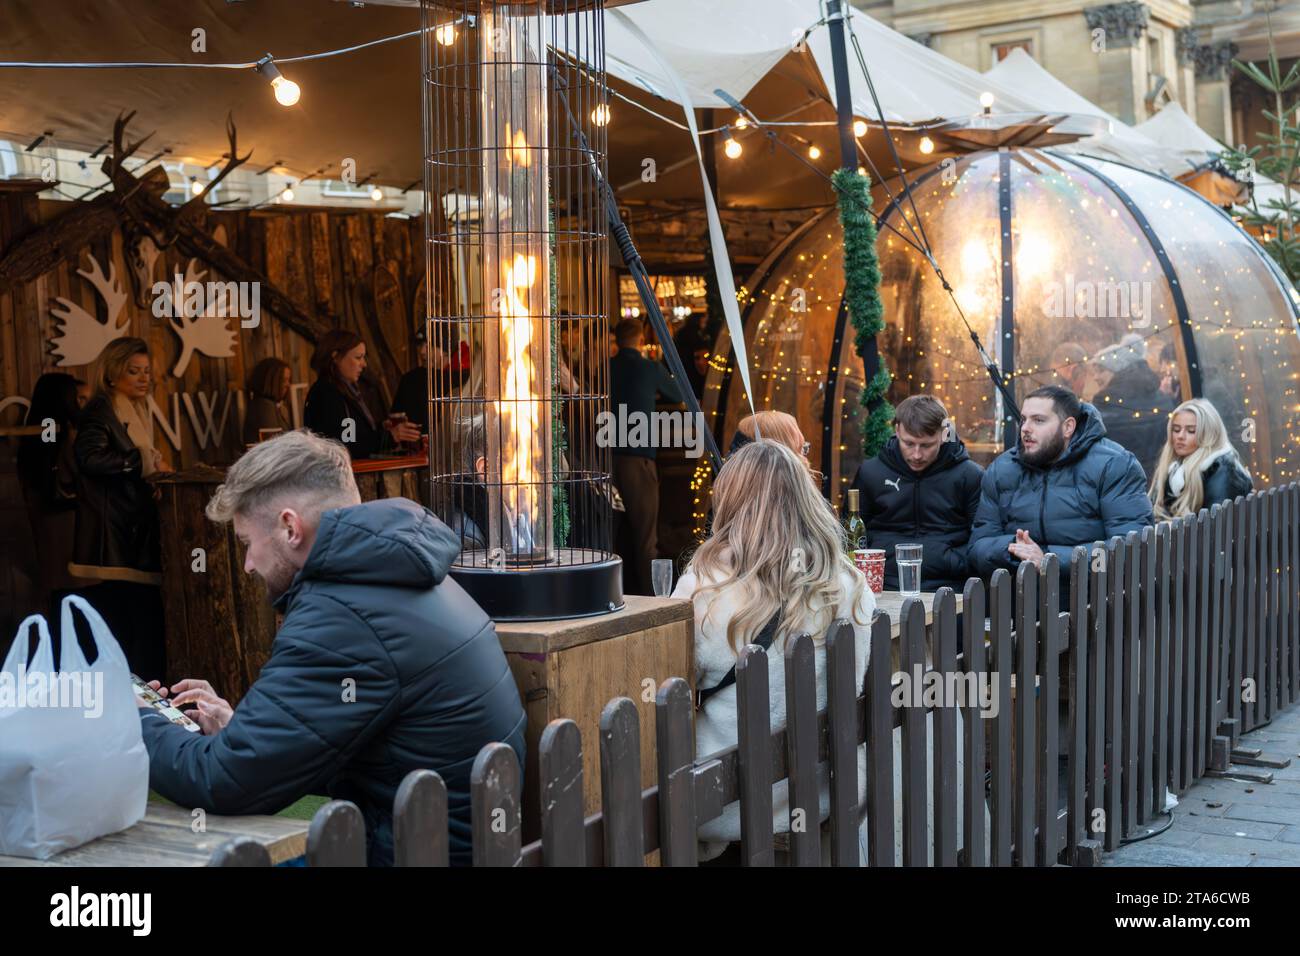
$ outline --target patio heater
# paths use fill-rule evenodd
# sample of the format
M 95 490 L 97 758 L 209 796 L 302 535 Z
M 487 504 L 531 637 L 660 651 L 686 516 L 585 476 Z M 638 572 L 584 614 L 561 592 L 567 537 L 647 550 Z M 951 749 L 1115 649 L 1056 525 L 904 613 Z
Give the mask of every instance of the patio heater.
M 622 607 L 621 562 L 612 552 L 612 497 L 609 451 L 596 445 L 598 414 L 608 408 L 607 299 L 608 249 L 598 184 L 604 173 L 608 103 L 603 68 L 603 0 L 441 0 L 421 0 L 426 256 L 430 361 L 431 495 L 435 512 L 460 535 L 462 549 L 450 573 L 497 620 L 537 620 L 607 613 Z

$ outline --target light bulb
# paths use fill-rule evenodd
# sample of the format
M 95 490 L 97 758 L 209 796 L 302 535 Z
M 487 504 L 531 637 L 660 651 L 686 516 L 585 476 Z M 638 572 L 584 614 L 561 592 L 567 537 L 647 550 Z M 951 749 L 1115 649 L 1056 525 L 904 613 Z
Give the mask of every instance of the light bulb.
M 272 81 L 275 98 L 282 105 L 288 107 L 297 104 L 300 98 L 301 91 L 298 84 L 281 76 L 276 76 Z
M 450 24 L 437 27 L 435 31 L 435 37 L 438 43 L 445 46 L 450 46 L 455 42 L 456 36 L 454 25 Z
M 995 101 L 994 95 L 990 92 L 986 91 L 981 94 L 979 100 L 980 104 L 986 111 L 991 109 Z
M 204 190 L 204 185 L 197 180 L 191 180 L 191 192 L 196 196 L 201 194 Z
M 821 149 L 815 144 L 810 144 L 808 151 L 809 159 L 815 160 L 819 159 L 821 155 Z
M 376 186 L 372 190 L 370 195 L 373 201 L 378 202 L 383 200 L 384 194 L 380 187 Z
M 866 168 L 863 166 L 859 166 L 857 170 L 859 175 L 864 177 L 868 175 Z
M 865 121 L 859 119 L 854 121 L 853 127 L 854 135 L 859 138 L 867 134 L 868 127 Z
M 724 144 L 724 153 L 728 158 L 735 159 L 741 155 L 743 150 L 739 142 L 732 138 L 728 138 Z
M 610 121 L 611 117 L 610 107 L 606 104 L 600 104 L 592 111 L 591 116 L 592 123 L 599 127 L 607 126 Z
M 733 125 L 737 129 L 746 129 L 749 125 L 749 120 L 744 114 L 738 114 Z
M 920 151 L 924 154 L 929 154 L 933 153 L 935 146 L 933 140 L 927 136 L 923 136 L 919 144 Z
M 292 202 L 295 195 L 293 189 L 290 187 L 286 187 L 282 192 L 281 197 L 284 202 Z

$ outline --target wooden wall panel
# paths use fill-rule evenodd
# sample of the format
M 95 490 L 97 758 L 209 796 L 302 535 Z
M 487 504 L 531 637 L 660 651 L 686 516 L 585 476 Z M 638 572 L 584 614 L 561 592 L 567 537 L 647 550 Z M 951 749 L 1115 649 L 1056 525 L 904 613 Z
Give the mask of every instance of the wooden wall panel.
M 170 425 L 179 420 L 180 450 L 174 450 L 160 427 L 154 436 L 172 468 L 187 468 L 199 462 L 227 464 L 243 449 L 239 438 L 244 405 L 239 392 L 250 369 L 265 356 L 279 356 L 290 364 L 294 382 L 308 386 L 314 379 L 309 366 L 313 344 L 282 325 L 264 308 L 260 327 L 244 329 L 231 319 L 237 338 L 233 357 L 215 358 L 195 353 L 181 379 L 172 375 L 182 344 L 166 320 L 134 305 L 120 229 L 107 239 L 86 244 L 76 261 L 67 261 L 31 282 L 0 295 L 0 403 L 10 397 L 29 398 L 38 376 L 47 371 L 66 371 L 85 378 L 87 367 L 58 368 L 50 345 L 59 325 L 48 309 L 62 296 L 104 322 L 107 308 L 95 288 L 76 272 L 94 256 L 106 272 L 115 268 L 117 282 L 129 296 L 122 313 L 129 319 L 129 332 L 148 341 L 153 352 L 156 382 L 154 399 Z M 420 219 L 391 219 L 378 212 L 311 208 L 216 211 L 208 215 L 208 227 L 245 261 L 262 272 L 309 314 L 360 332 L 373 358 L 370 365 L 386 398 L 392 397 L 397 375 L 411 367 L 410 332 L 411 303 L 423 271 Z M 12 241 L 68 210 L 70 203 L 39 201 L 28 192 L 0 192 L 0 257 Z M 216 417 L 230 394 L 232 404 L 219 444 L 200 448 L 184 402 L 174 409 L 172 396 L 188 392 L 202 421 L 201 392 L 217 398 Z M 166 280 L 184 270 L 188 259 L 168 249 L 158 257 L 152 281 Z M 18 425 L 24 409 L 11 403 L 0 414 L 0 426 Z M 378 265 L 396 281 L 382 280 L 378 306 L 374 284 Z M 202 261 L 203 281 L 222 279 Z M 299 405 L 306 391 L 296 390 Z

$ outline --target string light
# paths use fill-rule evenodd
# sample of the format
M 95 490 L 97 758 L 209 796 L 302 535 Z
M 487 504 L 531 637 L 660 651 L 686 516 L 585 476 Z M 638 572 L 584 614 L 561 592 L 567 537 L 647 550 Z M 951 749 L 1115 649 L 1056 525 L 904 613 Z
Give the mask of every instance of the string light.
M 456 39 L 456 32 L 453 24 L 447 24 L 442 26 L 437 27 L 435 31 L 435 38 L 440 45 L 449 46 L 453 45 Z
M 371 194 L 372 201 L 379 202 L 384 199 L 384 194 L 382 188 L 377 186 L 372 189 Z
M 591 119 L 594 125 L 599 127 L 603 127 L 608 125 L 611 119 L 611 111 L 608 104 L 600 104 L 591 112 Z
M 204 185 L 196 179 L 191 176 L 191 185 L 190 190 L 193 195 L 199 195 L 203 193 L 204 189 Z
M 822 153 L 821 149 L 814 143 L 809 145 L 808 151 L 809 159 L 816 160 L 821 157 Z
M 865 136 L 868 130 L 868 126 L 866 122 L 860 119 L 854 121 L 853 127 L 854 135 L 859 138 Z
M 293 188 L 288 186 L 281 192 L 281 199 L 286 202 L 292 202 L 295 196 Z
M 919 148 L 922 153 L 927 155 L 933 153 L 935 146 L 933 140 L 927 136 L 923 136 L 919 144 Z
M 747 117 L 742 114 L 738 114 L 733 124 L 734 128 L 740 130 L 746 129 L 750 125 Z
M 727 138 L 724 143 L 724 153 L 728 158 L 733 159 L 739 158 L 743 151 L 741 144 L 733 138 Z
M 992 92 L 986 91 L 980 94 L 979 101 L 981 106 L 986 114 L 990 113 L 995 101 L 995 98 Z
M 289 107 L 296 105 L 299 101 L 301 94 L 301 90 L 298 84 L 284 77 L 268 53 L 256 66 L 257 71 L 269 79 L 276 99 L 282 106 Z

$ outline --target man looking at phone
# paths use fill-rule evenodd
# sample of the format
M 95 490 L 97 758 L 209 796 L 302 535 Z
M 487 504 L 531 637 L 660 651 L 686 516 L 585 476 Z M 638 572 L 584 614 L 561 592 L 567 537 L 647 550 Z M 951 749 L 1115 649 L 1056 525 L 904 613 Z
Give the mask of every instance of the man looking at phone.
M 346 450 L 340 444 L 297 430 L 255 446 L 230 468 L 206 509 L 211 521 L 230 522 L 246 549 L 245 570 L 262 578 L 283 622 L 256 682 L 234 709 L 204 679 L 186 678 L 169 689 L 204 733 L 189 733 L 150 708 L 141 710 L 143 738 L 150 757 L 150 786 L 171 801 L 219 814 L 274 813 L 307 794 L 322 793 L 356 803 L 365 818 L 370 865 L 392 864 L 392 810 L 397 788 L 409 771 L 428 768 L 439 773 L 447 787 L 452 864 L 468 864 L 470 857 L 470 770 L 480 748 L 496 740 L 511 745 L 523 763 L 525 714 L 490 618 L 446 573 L 459 550 L 458 537 L 425 508 L 402 498 L 361 503 Z

